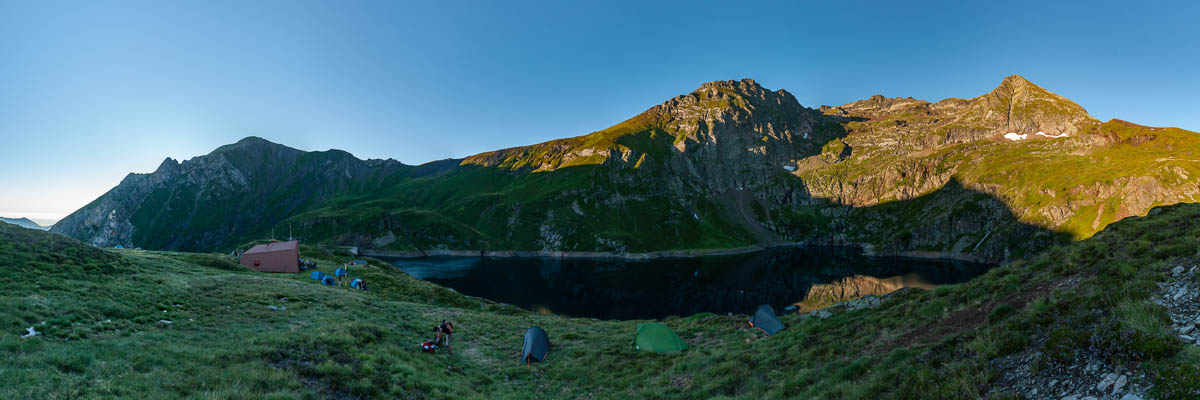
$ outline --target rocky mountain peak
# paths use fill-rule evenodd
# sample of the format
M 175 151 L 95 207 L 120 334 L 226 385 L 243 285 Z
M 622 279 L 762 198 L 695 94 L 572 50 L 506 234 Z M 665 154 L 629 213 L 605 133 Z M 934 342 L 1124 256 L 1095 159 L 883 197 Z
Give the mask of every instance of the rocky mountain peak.
M 720 80 L 703 83 L 696 91 L 702 91 L 708 89 L 730 89 L 744 91 L 763 91 L 767 90 L 764 88 L 754 80 L 749 78 L 745 78 L 740 80 Z
M 1096 122 L 1083 107 L 1068 99 L 1043 88 L 1018 75 L 1008 76 L 992 91 L 978 100 L 983 106 L 979 111 L 1002 116 L 1005 122 L 1003 129 L 1008 132 L 1029 134 L 1042 131 L 1052 134 L 1077 134 L 1082 124 Z
M 1041 87 L 1018 75 L 1012 75 L 1003 79 L 999 85 L 987 95 L 1003 99 L 1027 100 L 1060 101 L 1070 102 L 1070 100 L 1049 91 Z
M 221 146 L 214 150 L 209 154 L 230 153 L 260 153 L 277 152 L 300 153 L 303 151 L 269 141 L 260 137 L 251 136 L 242 139 L 235 143 Z
M 1001 85 L 1005 85 L 1025 87 L 1035 87 L 1040 88 L 1022 76 L 1017 74 L 1013 74 L 1006 77 L 1002 80 Z
M 173 159 L 174 158 L 166 157 L 156 170 L 156 172 L 163 172 L 172 170 L 178 167 L 180 164 L 178 161 Z
M 762 103 L 771 103 L 778 105 L 789 103 L 797 103 L 795 97 L 785 90 L 781 89 L 774 91 L 765 88 L 753 79 L 746 78 L 739 80 L 725 80 L 713 81 L 702 84 L 699 88 L 688 95 L 679 97 L 691 96 L 702 100 L 707 99 L 739 99 L 754 105 Z

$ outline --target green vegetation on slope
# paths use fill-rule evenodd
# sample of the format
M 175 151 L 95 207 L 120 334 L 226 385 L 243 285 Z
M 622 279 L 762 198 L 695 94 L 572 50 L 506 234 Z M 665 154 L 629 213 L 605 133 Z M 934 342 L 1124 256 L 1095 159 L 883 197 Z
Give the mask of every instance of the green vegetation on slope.
M 104 397 L 186 398 L 394 397 L 701 398 L 977 398 L 992 392 L 999 375 L 992 364 L 1008 355 L 1037 351 L 1036 367 L 1045 370 L 1084 351 L 1109 363 L 1141 369 L 1160 396 L 1171 397 L 1200 390 L 1199 351 L 1174 337 L 1160 307 L 1148 302 L 1165 270 L 1178 259 L 1197 256 L 1200 240 L 1200 206 L 1173 206 L 1116 224 L 1091 239 L 1051 249 L 1035 257 L 998 267 L 976 280 L 931 291 L 907 290 L 887 298 L 878 308 L 851 311 L 835 309 L 832 319 L 783 316 L 790 328 L 769 339 L 745 325 L 745 316 L 698 315 L 664 320 L 690 347 L 679 356 L 635 352 L 631 345 L 638 321 L 603 321 L 536 314 L 455 293 L 411 277 L 377 261 L 351 272 L 366 278 L 373 290 L 362 292 L 319 286 L 302 274 L 277 275 L 252 272 L 219 255 L 100 250 L 44 233 L 0 225 L 0 303 L 12 305 L 0 317 L 0 381 L 20 383 L 0 386 L 1 398 Z M 546 327 L 554 347 L 546 363 L 528 366 L 517 363 L 523 329 L 534 324 Z M 430 355 L 417 352 L 416 344 L 430 336 L 429 326 L 446 317 L 458 322 L 455 353 Z M 349 258 L 305 247 L 303 257 L 318 259 L 324 272 Z M 18 338 L 30 326 L 42 333 L 35 338 Z
M 413 180 L 365 197 L 347 197 L 334 200 L 325 206 L 290 218 L 304 238 L 343 238 L 372 231 L 372 237 L 384 236 L 380 232 L 391 232 L 395 239 L 375 241 L 372 247 L 396 250 L 455 249 L 598 251 L 637 252 L 667 249 L 694 249 L 738 247 L 755 243 L 742 228 L 727 220 L 719 205 L 702 198 L 693 200 L 694 209 L 682 209 L 666 192 L 657 194 L 645 187 L 647 181 L 639 178 L 648 173 L 636 170 L 611 170 L 596 166 L 576 166 L 541 173 L 515 174 L 493 168 L 465 165 L 444 175 Z
M 295 235 L 307 243 L 399 251 L 440 249 L 618 253 L 728 248 L 789 242 L 866 243 L 886 252 L 933 252 L 1001 261 L 1043 248 L 1050 240 L 1019 238 L 1027 226 L 1080 240 L 1125 217 L 1143 215 L 1154 206 L 1200 201 L 1200 135 L 1178 129 L 1145 127 L 1115 120 L 1101 125 L 1080 106 L 1014 75 L 991 92 L 969 99 L 948 99 L 935 103 L 915 99 L 875 97 L 837 107 L 805 108 L 784 90 L 771 91 L 751 80 L 708 82 L 692 92 L 669 99 L 615 126 L 585 135 L 410 167 L 391 160 L 359 160 L 344 151 L 305 152 L 251 137 L 183 163 L 167 160 L 154 174 L 131 174 L 120 186 L 55 226 L 53 230 L 99 246 L 226 252 L 247 241 Z M 1029 136 L 1016 142 L 1002 138 L 1008 131 Z

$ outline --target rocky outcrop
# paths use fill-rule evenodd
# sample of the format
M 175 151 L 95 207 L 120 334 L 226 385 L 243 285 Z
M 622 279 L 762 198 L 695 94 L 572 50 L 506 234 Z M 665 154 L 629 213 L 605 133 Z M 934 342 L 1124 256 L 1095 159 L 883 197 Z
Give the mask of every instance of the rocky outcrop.
M 1172 324 L 1172 331 L 1183 341 L 1193 346 L 1200 346 L 1200 285 L 1196 284 L 1196 279 L 1200 274 L 1200 266 L 1195 258 L 1176 260 L 1171 263 L 1164 275 L 1168 277 L 1165 281 L 1159 283 L 1159 295 L 1154 297 L 1154 303 L 1166 309 Z
M 862 275 L 854 275 L 829 283 L 812 285 L 802 302 L 795 303 L 796 310 L 801 313 L 829 307 L 842 302 L 851 302 L 865 298 L 866 302 L 877 305 L 879 297 L 907 287 L 919 287 L 932 290 L 933 285 L 927 284 L 912 276 L 903 275 L 886 278 L 880 278 Z M 859 303 L 848 304 L 850 308 L 859 308 Z
M 785 90 L 768 90 L 753 80 L 707 82 L 691 93 L 671 98 L 618 125 L 590 134 L 411 167 L 387 160 L 359 160 L 342 151 L 303 152 L 251 138 L 182 163 L 169 160 L 152 174 L 133 174 L 112 191 L 55 226 L 54 230 L 101 246 L 120 244 L 153 248 L 214 250 L 296 228 L 306 240 L 390 251 L 539 251 L 549 254 L 598 253 L 613 254 L 773 245 L 783 243 L 869 244 L 879 254 L 942 254 L 964 259 L 1000 260 L 1022 256 L 1067 236 L 1086 237 L 1121 217 L 1144 214 L 1153 206 L 1195 200 L 1200 191 L 1195 179 L 1200 160 L 1174 155 L 1200 149 L 1196 134 L 1175 129 L 1144 127 L 1119 121 L 1100 124 L 1077 104 L 1014 75 L 983 96 L 935 102 L 878 96 L 836 107 L 806 108 Z

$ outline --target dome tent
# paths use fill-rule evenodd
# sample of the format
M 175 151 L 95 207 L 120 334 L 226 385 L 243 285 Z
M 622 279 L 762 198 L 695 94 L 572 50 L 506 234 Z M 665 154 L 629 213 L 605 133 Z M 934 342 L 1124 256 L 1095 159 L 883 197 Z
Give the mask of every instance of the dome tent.
M 533 326 L 528 328 L 524 336 L 524 341 L 521 359 L 522 363 L 543 362 L 548 354 L 551 345 L 549 341 L 547 333 L 539 326 Z
M 763 330 L 769 337 L 787 328 L 777 317 L 772 307 L 768 304 L 764 304 L 759 307 L 749 320 L 749 325 Z
M 635 349 L 643 351 L 647 351 L 661 353 L 670 353 L 679 352 L 687 349 L 687 345 L 668 327 L 662 323 L 654 322 L 648 323 L 638 324 L 637 329 L 637 334 L 635 340 Z

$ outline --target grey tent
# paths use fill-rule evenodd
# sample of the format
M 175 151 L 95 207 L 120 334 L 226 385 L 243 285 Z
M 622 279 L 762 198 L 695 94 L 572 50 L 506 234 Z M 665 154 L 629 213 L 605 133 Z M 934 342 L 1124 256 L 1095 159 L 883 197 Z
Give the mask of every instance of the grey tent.
M 784 324 L 777 318 L 773 308 L 769 305 L 761 305 L 756 311 L 749 321 L 750 326 L 758 328 L 764 331 L 769 336 L 773 335 L 785 329 Z
M 550 343 L 546 332 L 541 328 L 537 326 L 533 326 L 528 328 L 525 334 L 521 359 L 522 363 L 542 362 L 548 354 L 550 347 Z

